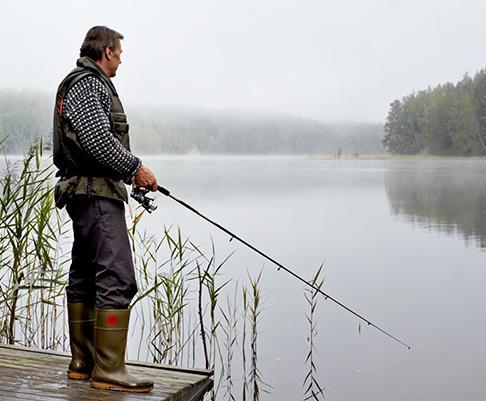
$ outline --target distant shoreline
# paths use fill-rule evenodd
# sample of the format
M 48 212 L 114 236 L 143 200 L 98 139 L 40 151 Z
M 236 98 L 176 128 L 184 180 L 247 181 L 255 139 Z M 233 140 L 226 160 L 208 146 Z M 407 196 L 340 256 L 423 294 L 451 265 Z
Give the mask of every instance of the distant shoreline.
M 322 160 L 413 160 L 471 160 L 486 160 L 486 156 L 448 156 L 426 155 L 398 155 L 378 154 L 374 155 L 372 154 L 370 155 L 343 155 L 339 156 L 335 155 L 330 155 L 308 156 L 309 159 Z

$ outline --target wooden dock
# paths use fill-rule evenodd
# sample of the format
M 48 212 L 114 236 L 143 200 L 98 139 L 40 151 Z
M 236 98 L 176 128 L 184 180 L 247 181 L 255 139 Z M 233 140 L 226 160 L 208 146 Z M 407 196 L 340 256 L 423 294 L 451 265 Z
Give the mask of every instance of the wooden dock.
M 131 372 L 149 376 L 154 382 L 154 388 L 152 392 L 144 394 L 125 393 L 113 391 L 92 389 L 88 381 L 71 380 L 66 377 L 66 370 L 71 358 L 66 354 L 17 346 L 0 345 L 0 400 L 5 401 L 29 400 L 44 401 L 64 400 L 77 401 L 121 401 L 201 401 L 205 393 L 211 389 L 213 384 L 212 372 L 204 370 L 184 368 L 146 363 L 131 362 L 127 364 Z

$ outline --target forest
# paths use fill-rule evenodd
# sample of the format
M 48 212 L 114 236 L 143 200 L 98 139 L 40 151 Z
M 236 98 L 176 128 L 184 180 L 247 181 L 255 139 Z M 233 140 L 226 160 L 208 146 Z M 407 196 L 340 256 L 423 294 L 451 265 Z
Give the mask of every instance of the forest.
M 466 74 L 457 84 L 447 83 L 413 93 L 391 103 L 384 127 L 385 135 L 383 141 L 384 147 L 391 153 L 400 155 L 411 154 L 439 155 L 444 156 L 478 156 L 486 154 L 486 70 L 482 70 L 472 77 Z
M 145 154 L 250 154 L 341 155 L 372 154 L 383 153 L 382 139 L 384 134 L 382 124 L 376 123 L 342 122 L 323 122 L 281 113 L 259 112 L 247 112 L 232 110 L 211 110 L 200 108 L 148 108 L 141 106 L 130 106 L 125 108 L 129 119 L 132 147 L 135 152 Z M 41 137 L 49 142 L 51 137 L 54 97 L 44 93 L 28 90 L 0 90 L 0 137 L 6 138 L 5 149 L 8 153 L 23 154 L 35 139 Z
M 466 74 L 457 84 L 447 83 L 414 92 L 392 102 L 384 126 L 379 123 L 351 122 L 326 122 L 280 113 L 192 108 L 130 106 L 126 108 L 130 123 L 132 150 L 142 154 L 253 154 L 270 155 L 284 154 L 293 155 L 360 155 L 390 153 L 399 155 L 479 156 L 486 154 L 486 70 L 481 70 L 472 77 Z M 3 149 L 9 153 L 23 154 L 36 138 L 44 138 L 47 142 L 51 140 L 53 96 L 39 91 L 2 89 L 0 93 L 0 138 L 6 138 Z

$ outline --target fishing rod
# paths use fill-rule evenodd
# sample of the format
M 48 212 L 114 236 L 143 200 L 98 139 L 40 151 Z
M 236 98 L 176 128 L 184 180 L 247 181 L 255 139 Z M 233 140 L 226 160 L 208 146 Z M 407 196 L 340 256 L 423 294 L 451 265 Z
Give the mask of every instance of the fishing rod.
M 207 217 L 185 202 L 171 195 L 170 191 L 161 186 L 157 186 L 157 190 L 164 195 L 170 198 L 191 211 L 218 228 L 227 234 L 233 239 L 237 240 L 277 266 L 278 266 L 278 271 L 283 270 L 315 291 L 319 293 L 339 306 L 365 322 L 369 326 L 373 327 L 390 338 L 404 346 L 410 350 L 411 346 L 407 344 L 372 322 L 363 316 L 325 292 L 277 261 L 221 225 Z M 144 190 L 134 187 L 130 196 L 138 202 L 150 213 L 156 210 L 157 206 L 154 202 L 154 199 L 147 196 L 148 190 Z

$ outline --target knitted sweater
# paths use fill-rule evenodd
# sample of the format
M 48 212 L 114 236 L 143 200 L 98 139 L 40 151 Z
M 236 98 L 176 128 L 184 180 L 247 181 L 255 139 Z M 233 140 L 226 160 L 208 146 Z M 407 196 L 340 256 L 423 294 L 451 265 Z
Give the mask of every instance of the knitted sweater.
M 109 94 L 102 82 L 96 76 L 89 76 L 82 79 L 73 86 L 66 95 L 63 102 L 63 115 L 71 124 L 81 146 L 88 155 L 117 176 L 121 177 L 126 184 L 131 183 L 131 179 L 141 164 L 141 160 L 125 149 L 112 133 L 109 120 L 109 113 L 111 104 Z

